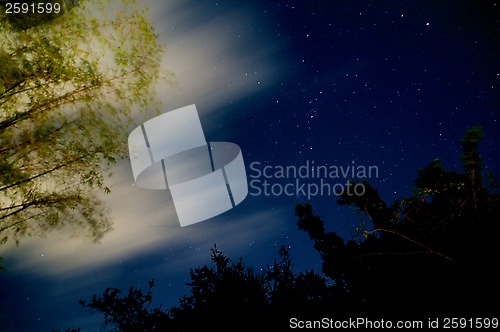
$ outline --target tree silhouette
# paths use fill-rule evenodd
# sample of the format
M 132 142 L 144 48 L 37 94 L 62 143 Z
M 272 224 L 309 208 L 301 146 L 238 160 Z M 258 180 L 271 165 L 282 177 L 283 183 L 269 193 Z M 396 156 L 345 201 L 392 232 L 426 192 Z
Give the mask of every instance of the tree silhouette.
M 375 189 L 366 182 L 364 196 L 341 194 L 337 204 L 352 206 L 366 216 L 370 222 L 365 229 L 359 229 L 351 239 L 344 239 L 334 232 L 326 232 L 323 220 L 314 214 L 310 204 L 296 204 L 297 228 L 308 233 L 322 259 L 322 275 L 309 271 L 294 273 L 292 260 L 286 247 L 281 247 L 278 258 L 261 273 L 256 273 L 240 260 L 234 263 L 214 246 L 211 257 L 213 265 L 191 269 L 189 283 L 192 292 L 180 299 L 179 304 L 157 315 L 147 308 L 151 301 L 151 292 L 144 294 L 132 288 L 127 296 L 118 299 L 119 289 L 106 290 L 101 298 L 95 295 L 90 302 L 81 304 L 104 313 L 107 323 L 114 323 L 117 331 L 129 331 L 123 327 L 131 322 L 135 324 L 156 321 L 155 327 L 180 331 L 191 331 L 210 328 L 228 331 L 263 328 L 282 330 L 288 328 L 290 318 L 311 320 L 334 316 L 338 319 L 362 317 L 389 319 L 426 319 L 438 316 L 457 317 L 486 317 L 499 314 L 496 304 L 499 293 L 497 264 L 500 208 L 498 186 L 494 181 L 485 187 L 481 167 L 481 159 L 477 149 L 482 134 L 481 127 L 473 127 L 465 132 L 462 142 L 463 173 L 445 170 L 438 160 L 434 160 L 425 168 L 418 170 L 414 194 L 387 206 Z
M 246 267 L 242 260 L 234 262 L 214 245 L 211 256 L 212 266 L 205 266 L 192 269 L 189 274 L 190 280 L 187 284 L 190 288 L 190 294 L 181 298 L 178 305 L 164 311 L 159 308 L 150 310 L 152 281 L 147 294 L 131 286 L 128 293 L 122 296 L 119 289 L 108 287 L 100 297 L 94 295 L 89 302 L 79 301 L 84 306 L 104 313 L 105 323 L 114 331 L 193 331 L 210 328 L 220 331 L 230 331 L 262 327 L 287 327 L 291 312 L 298 316 L 314 313 L 319 305 L 323 305 L 330 294 L 326 279 L 311 271 L 296 274 L 292 273 L 292 264 L 287 247 L 282 246 L 279 252 L 279 259 L 275 259 L 273 264 L 266 267 L 262 272 L 258 273 Z
M 365 182 L 366 193 L 360 196 L 343 194 L 337 202 L 342 205 L 351 205 L 366 216 L 371 223 L 372 228 L 364 231 L 362 240 L 352 239 L 346 241 L 333 232 L 325 233 L 323 220 L 313 214 L 310 204 L 297 205 L 295 211 L 299 228 L 307 232 L 314 242 L 314 246 L 323 259 L 322 272 L 338 285 L 342 285 L 338 291 L 346 293 L 363 312 L 405 314 L 410 309 L 412 315 L 419 314 L 423 315 L 451 313 L 478 314 L 495 310 L 490 304 L 499 294 L 498 273 L 494 263 L 498 259 L 499 203 L 499 193 L 486 188 L 482 183 L 480 156 L 477 149 L 482 133 L 480 127 L 474 127 L 466 131 L 462 141 L 462 160 L 464 172 L 446 171 L 437 159 L 418 172 L 414 195 L 395 202 L 389 206 L 382 200 L 375 189 Z
M 169 326 L 170 318 L 167 313 L 159 308 L 150 308 L 152 299 L 151 290 L 154 285 L 154 278 L 149 283 L 149 289 L 145 294 L 141 290 L 131 287 L 126 295 L 120 297 L 121 291 L 116 288 L 107 288 L 99 299 L 95 294 L 88 303 L 81 300 L 80 304 L 96 310 L 102 312 L 104 315 L 105 324 L 112 326 L 112 331 L 121 331 L 125 332 L 142 331 L 163 331 Z
M 132 124 L 131 111 L 137 109 L 155 109 L 155 102 L 153 85 L 159 77 L 159 61 L 163 48 L 145 14 L 144 9 L 133 6 L 133 0 L 120 0 L 120 11 L 114 11 L 109 1 L 82 0 L 75 6 L 76 1 L 35 1 L 35 3 L 60 3 L 62 9 L 60 15 L 10 14 L 0 11 L 0 242 L 5 243 L 9 237 L 18 242 L 23 236 L 38 236 L 58 228 L 73 229 L 75 233 L 88 235 L 96 240 L 111 228 L 111 222 L 98 194 L 110 191 L 104 184 L 104 176 L 118 159 L 125 156 L 128 128 Z

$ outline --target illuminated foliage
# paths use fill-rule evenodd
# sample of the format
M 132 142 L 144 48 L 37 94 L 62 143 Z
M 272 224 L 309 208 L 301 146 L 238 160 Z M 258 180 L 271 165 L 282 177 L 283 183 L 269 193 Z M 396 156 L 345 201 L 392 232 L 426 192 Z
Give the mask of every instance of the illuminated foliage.
M 156 110 L 154 86 L 160 76 L 160 57 L 163 51 L 151 24 L 147 20 L 145 11 L 137 7 L 132 0 L 113 1 L 85 0 L 72 8 L 67 0 L 63 5 L 64 13 L 45 17 L 39 15 L 35 18 L 30 14 L 14 17 L 2 10 L 0 14 L 0 235 L 5 241 L 9 236 L 17 241 L 27 235 L 41 235 L 60 227 L 87 234 L 97 241 L 112 226 L 99 194 L 109 192 L 103 182 L 105 171 L 126 153 L 126 136 L 132 121 L 131 112 L 135 110 Z

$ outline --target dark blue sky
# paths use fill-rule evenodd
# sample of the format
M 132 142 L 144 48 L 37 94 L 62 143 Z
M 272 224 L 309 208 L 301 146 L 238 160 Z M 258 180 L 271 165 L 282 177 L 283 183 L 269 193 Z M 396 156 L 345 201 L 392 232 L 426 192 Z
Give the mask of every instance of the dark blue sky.
M 403 195 L 410 195 L 417 170 L 438 157 L 447 168 L 460 171 L 460 140 L 465 130 L 475 124 L 483 126 L 485 137 L 480 147 L 484 160 L 484 168 L 498 175 L 500 162 L 496 148 L 499 138 L 498 52 L 499 24 L 495 14 L 496 2 L 444 1 L 437 3 L 430 1 L 322 1 L 312 2 L 296 1 L 278 2 L 259 5 L 261 20 L 271 22 L 266 30 L 242 24 L 236 35 L 252 28 L 269 43 L 287 45 L 272 60 L 277 67 L 286 67 L 286 74 L 276 82 L 256 82 L 263 88 L 259 93 L 232 105 L 231 116 L 227 116 L 232 140 L 240 144 L 248 160 L 256 160 L 274 165 L 302 165 L 308 161 L 321 165 L 376 165 L 379 169 L 379 178 L 369 180 L 389 203 Z M 339 218 L 334 201 L 331 197 L 317 197 L 310 203 L 323 218 Z M 348 232 L 343 224 L 338 224 L 339 232 Z M 219 133 L 221 139 L 229 135 L 226 129 Z M 280 203 L 289 204 L 294 199 L 281 199 Z
M 498 178 L 500 171 L 499 81 L 500 77 L 498 3 L 491 1 L 253 1 L 243 4 L 239 1 L 185 1 L 153 14 L 161 37 L 165 39 L 171 56 L 182 53 L 185 67 L 196 66 L 211 71 L 211 76 L 187 75 L 174 59 L 167 65 L 182 81 L 201 82 L 203 77 L 210 77 L 212 84 L 201 84 L 164 106 L 164 111 L 196 103 L 207 138 L 211 141 L 231 141 L 241 147 L 249 175 L 251 162 L 274 166 L 300 166 L 314 161 L 315 165 L 358 166 L 378 166 L 378 178 L 368 179 L 387 202 L 411 193 L 416 171 L 438 157 L 446 168 L 460 170 L 460 139 L 467 128 L 476 125 L 483 126 L 485 136 L 480 146 L 484 167 Z M 142 215 L 135 223 L 144 223 L 149 232 L 154 226 L 155 242 L 136 251 L 134 245 L 150 235 L 138 233 L 131 241 L 117 242 L 116 246 L 130 247 L 126 255 L 84 268 L 73 268 L 71 257 L 55 259 L 49 264 L 23 264 L 20 260 L 40 260 L 42 245 L 27 244 L 3 253 L 5 270 L 1 273 L 0 329 L 8 331 L 47 331 L 81 326 L 87 332 L 103 321 L 78 305 L 78 299 L 86 299 L 110 286 L 127 288 L 131 285 L 146 286 L 149 279 L 156 278 L 153 297 L 166 308 L 177 303 L 177 299 L 188 290 L 184 286 L 189 269 L 209 262 L 210 249 L 214 243 L 231 258 L 243 257 L 245 262 L 258 269 L 273 261 L 280 245 L 288 245 L 297 269 L 311 268 L 319 272 L 321 262 L 306 234 L 298 231 L 293 213 L 294 202 L 307 200 L 301 195 L 249 196 L 237 207 L 214 219 L 180 229 L 177 222 L 166 218 L 163 224 L 148 223 L 148 215 L 132 204 L 139 194 L 157 203 L 157 215 L 173 213 L 161 193 L 136 190 L 130 195 L 130 166 L 126 160 L 117 166 L 121 173 L 117 187 L 118 195 L 110 199 L 124 213 Z M 349 208 L 336 206 L 335 196 L 317 195 L 309 199 L 314 211 L 326 221 L 329 228 L 347 237 L 360 221 Z M 202 35 L 203 53 L 186 45 L 196 33 Z M 82 251 L 89 251 L 103 259 L 115 250 L 100 251 L 89 244 Z M 117 217 L 114 233 L 121 234 L 120 221 Z M 219 94 L 217 104 L 205 95 Z M 241 93 L 227 93 L 236 87 Z M 290 179 L 274 179 L 276 184 Z M 222 48 L 232 52 L 216 52 Z

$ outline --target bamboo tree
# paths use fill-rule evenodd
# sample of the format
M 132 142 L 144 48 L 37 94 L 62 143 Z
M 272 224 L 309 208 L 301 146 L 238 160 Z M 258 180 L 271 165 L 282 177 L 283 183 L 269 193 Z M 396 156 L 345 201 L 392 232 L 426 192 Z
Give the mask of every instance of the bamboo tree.
M 11 237 L 18 241 L 26 235 L 38 236 L 60 227 L 89 235 L 97 241 L 111 226 L 111 222 L 99 194 L 109 192 L 104 183 L 104 176 L 111 165 L 126 155 L 127 131 L 132 122 L 132 112 L 136 110 L 156 110 L 154 87 L 160 76 L 160 59 L 163 49 L 144 10 L 136 6 L 132 0 L 115 1 L 81 0 L 76 7 L 74 0 L 64 14 L 36 24 L 21 24 L 7 15 L 3 9 L 0 13 L 0 239 L 4 242 Z M 29 21 L 29 13 L 24 20 Z

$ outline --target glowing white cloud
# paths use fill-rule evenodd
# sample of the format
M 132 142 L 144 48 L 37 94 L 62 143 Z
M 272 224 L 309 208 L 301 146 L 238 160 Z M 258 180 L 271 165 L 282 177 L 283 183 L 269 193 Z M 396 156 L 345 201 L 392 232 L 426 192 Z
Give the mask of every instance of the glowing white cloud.
M 272 61 L 282 49 L 284 45 L 269 42 L 265 36 L 248 33 L 238 34 L 238 30 L 244 21 L 249 25 L 265 27 L 269 22 L 258 21 L 258 15 L 254 16 L 247 6 L 236 7 L 232 10 L 223 14 L 216 20 L 206 21 L 202 6 L 190 6 L 180 1 L 160 3 L 152 7 L 151 16 L 157 24 L 157 28 L 162 40 L 167 44 L 167 50 L 162 61 L 163 67 L 175 73 L 177 85 L 173 86 L 166 82 L 158 86 L 159 95 L 164 105 L 171 109 L 177 108 L 187 104 L 197 104 L 202 115 L 211 112 L 218 112 L 235 101 L 261 91 L 266 87 L 280 81 L 286 74 L 284 64 L 278 65 Z

